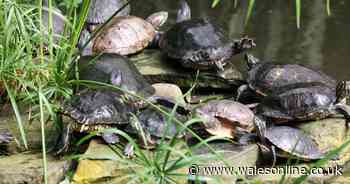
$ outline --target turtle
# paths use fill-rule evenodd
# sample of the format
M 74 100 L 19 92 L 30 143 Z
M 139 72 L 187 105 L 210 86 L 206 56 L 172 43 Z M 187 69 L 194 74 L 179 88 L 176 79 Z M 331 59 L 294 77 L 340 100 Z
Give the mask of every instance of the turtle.
M 273 167 L 276 162 L 276 156 L 290 159 L 291 158 L 302 159 L 300 160 L 308 161 L 317 160 L 325 158 L 326 153 L 322 152 L 318 147 L 314 140 L 309 137 L 309 136 L 299 129 L 287 126 L 272 126 L 267 128 L 265 132 L 263 137 L 260 137 L 263 144 L 259 144 L 264 151 L 268 150 L 272 151 L 273 157 Z M 259 119 L 256 120 L 259 121 Z
M 311 120 L 323 119 L 337 113 L 343 114 L 348 121 L 350 117 L 350 107 L 342 103 L 343 99 L 347 97 L 343 94 L 347 93 L 345 84 L 350 84 L 345 81 L 341 81 L 338 85 L 337 92 L 337 97 L 334 89 L 322 83 L 318 82 L 306 83 L 298 83 L 283 87 L 280 91 L 276 91 L 272 94 L 263 98 L 261 102 L 256 108 L 256 113 L 266 119 L 269 119 L 275 123 L 280 123 Z
M 146 105 L 146 101 L 153 103 L 159 103 L 173 108 L 176 102 L 170 98 L 153 95 L 155 94 L 155 90 L 149 82 L 140 73 L 132 62 L 126 57 L 117 54 L 105 53 L 96 56 L 83 56 L 79 59 L 78 64 L 79 80 L 86 80 L 109 84 L 119 88 L 123 91 L 121 96 L 126 103 L 135 107 L 136 108 L 144 108 Z M 184 112 L 182 113 L 187 113 L 186 107 L 179 105 L 178 110 Z M 82 86 L 81 89 L 85 89 Z
M 292 85 L 298 83 L 319 82 L 324 84 L 332 88 L 336 88 L 336 80 L 325 74 L 319 71 L 314 70 L 298 64 L 275 64 L 268 62 L 262 62 L 257 58 L 251 54 L 245 54 L 245 58 L 248 67 L 248 71 L 247 84 L 240 86 L 237 92 L 236 100 L 239 101 L 243 93 L 249 89 L 255 91 L 258 95 L 263 96 L 267 96 L 275 91 L 280 89 L 285 86 Z
M 153 149 L 163 141 L 161 139 L 168 140 L 174 137 L 180 139 L 184 137 L 185 133 L 180 131 L 181 127 L 177 123 L 172 120 L 168 122 L 168 117 L 157 109 L 150 107 L 138 112 L 132 119 L 130 124 L 126 127 L 125 131 L 131 134 L 138 136 L 142 147 L 148 149 Z M 125 154 L 129 156 L 133 156 L 133 149 L 134 149 L 132 144 L 128 144 L 125 149 L 126 153 Z M 174 117 L 178 120 L 182 122 L 186 122 L 186 116 L 183 116 L 175 112 Z M 171 112 L 171 109 L 163 106 L 159 106 L 164 110 L 169 113 Z
M 250 132 L 253 130 L 254 114 L 248 107 L 238 102 L 231 100 L 213 100 L 200 107 L 196 109 L 196 115 L 203 119 L 203 122 L 206 129 L 210 134 L 222 137 L 230 138 L 234 138 L 236 132 L 240 132 L 241 133 L 246 132 Z
M 178 15 L 176 24 L 162 34 L 159 41 L 159 46 L 164 54 L 168 57 L 180 63 L 183 67 L 192 69 L 205 70 L 215 70 L 220 71 L 224 70 L 224 66 L 228 63 L 231 56 L 252 48 L 256 46 L 255 42 L 251 39 L 247 37 L 232 41 L 227 35 L 227 33 L 218 25 L 206 18 L 191 18 L 190 9 L 186 1 L 182 0 L 181 3 L 181 7 L 178 11 Z
M 71 100 L 65 102 L 62 109 L 60 113 L 65 117 L 69 117 L 72 121 L 68 121 L 64 123 L 63 131 L 60 142 L 60 148 L 56 154 L 60 154 L 68 151 L 71 136 L 73 132 L 88 133 L 95 131 L 97 131 L 107 143 L 114 144 L 119 142 L 119 139 L 117 135 L 113 133 L 107 133 L 102 130 L 109 128 L 120 128 L 124 126 L 129 123 L 129 119 L 130 115 L 133 111 L 133 108 L 125 104 L 120 98 L 120 94 L 115 92 L 103 90 L 96 90 L 84 89 L 77 94 L 72 97 Z
M 54 43 L 57 44 L 59 44 L 58 43 L 62 37 L 64 30 L 66 19 L 62 12 L 57 8 L 52 8 L 51 14 L 52 16 L 52 27 L 53 33 L 52 31 L 53 39 Z M 43 27 L 45 30 L 45 34 L 48 35 L 49 29 L 48 31 L 49 25 L 49 5 L 48 0 L 43 0 L 42 17 L 42 21 Z
M 98 26 L 103 24 L 104 23 L 112 16 L 116 13 L 117 13 L 115 16 L 125 16 L 129 15 L 131 10 L 130 5 L 126 0 L 91 0 L 90 3 L 89 8 L 89 12 L 86 21 L 85 25 L 80 34 L 80 36 L 78 44 L 79 49 L 81 49 L 81 55 L 85 56 L 86 55 L 92 55 L 92 46 L 93 40 L 89 41 L 89 40 L 92 35 Z M 87 43 L 86 47 L 85 45 L 88 40 L 89 42 Z M 119 9 L 119 13 L 115 12 L 118 11 Z
M 114 53 L 122 55 L 128 55 L 136 53 L 142 50 L 152 43 L 155 37 L 156 39 L 157 29 L 166 22 L 169 13 L 162 11 L 151 14 L 146 20 L 139 17 L 133 16 L 121 16 L 115 17 L 99 32 L 97 36 L 94 40 L 92 48 L 93 53 Z

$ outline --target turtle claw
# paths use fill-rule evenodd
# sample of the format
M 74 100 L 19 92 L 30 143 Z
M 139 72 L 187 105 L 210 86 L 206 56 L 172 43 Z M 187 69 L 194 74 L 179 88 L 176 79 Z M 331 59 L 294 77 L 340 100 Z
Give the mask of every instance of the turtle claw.
M 124 155 L 129 158 L 135 157 L 134 156 L 134 146 L 130 143 L 129 143 L 125 146 L 124 151 Z
M 13 139 L 13 137 L 10 132 L 4 132 L 6 133 L 1 133 L 0 136 L 0 144 L 6 144 L 10 143 Z
M 116 134 L 112 132 L 108 133 L 110 132 L 106 133 L 108 132 L 104 132 L 102 135 L 102 137 L 106 143 L 111 144 L 116 144 L 120 142 L 119 136 Z

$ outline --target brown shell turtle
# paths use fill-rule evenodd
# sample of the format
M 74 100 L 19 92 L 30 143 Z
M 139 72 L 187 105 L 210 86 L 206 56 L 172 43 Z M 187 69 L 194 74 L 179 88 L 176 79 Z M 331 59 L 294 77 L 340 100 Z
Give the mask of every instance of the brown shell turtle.
M 114 53 L 122 55 L 127 55 L 136 53 L 140 51 L 149 45 L 153 40 L 156 36 L 157 32 L 156 29 L 158 28 L 166 22 L 169 13 L 161 11 L 163 12 L 158 12 L 151 15 L 145 20 L 141 18 L 134 16 L 124 16 L 114 17 L 106 26 L 97 36 L 94 41 L 93 46 L 93 53 L 98 53 L 102 52 L 107 53 Z
M 249 132 L 253 129 L 254 115 L 252 111 L 246 106 L 238 102 L 233 101 L 229 100 L 213 100 L 203 106 L 196 109 L 196 114 L 201 117 L 204 121 L 204 125 L 206 129 L 210 134 L 222 137 L 234 138 L 235 131 L 242 132 Z

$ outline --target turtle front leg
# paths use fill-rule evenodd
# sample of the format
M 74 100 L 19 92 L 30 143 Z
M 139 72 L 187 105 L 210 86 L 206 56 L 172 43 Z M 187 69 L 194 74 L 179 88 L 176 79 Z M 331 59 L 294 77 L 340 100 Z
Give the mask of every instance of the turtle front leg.
M 334 107 L 336 112 L 337 112 L 343 115 L 346 120 L 346 125 L 348 129 L 350 126 L 350 106 L 340 103 L 336 104 Z
M 162 36 L 164 33 L 165 32 L 160 31 L 156 31 L 156 34 L 149 44 L 147 48 L 153 49 L 157 49 L 159 48 L 160 40 Z
M 69 147 L 70 143 L 71 136 L 72 132 L 72 128 L 73 124 L 71 123 L 69 123 L 66 127 L 65 125 L 61 134 L 61 137 L 58 144 L 59 149 L 56 153 L 56 155 L 60 155 L 64 153 L 68 152 Z
M 254 124 L 257 134 L 259 137 L 262 143 L 265 144 L 266 142 L 266 137 L 265 139 L 266 131 L 266 122 L 262 117 L 256 116 L 255 116 L 254 120 Z
M 0 136 L 0 144 L 6 144 L 10 143 L 13 139 L 13 137 L 10 132 L 4 132 L 6 133 L 1 133 Z
M 118 134 L 117 134 L 113 132 L 103 132 L 102 135 L 101 135 L 105 142 L 109 144 L 116 144 L 120 142 L 120 140 Z
M 132 143 L 129 143 L 125 146 L 124 151 L 124 155 L 128 157 L 128 158 L 132 158 L 134 155 L 134 147 Z
M 243 84 L 245 85 L 242 85 L 238 88 L 237 93 L 236 99 L 234 100 L 239 101 L 240 101 L 240 99 L 242 95 L 243 94 L 245 94 L 243 93 L 249 90 L 249 86 L 247 84 Z

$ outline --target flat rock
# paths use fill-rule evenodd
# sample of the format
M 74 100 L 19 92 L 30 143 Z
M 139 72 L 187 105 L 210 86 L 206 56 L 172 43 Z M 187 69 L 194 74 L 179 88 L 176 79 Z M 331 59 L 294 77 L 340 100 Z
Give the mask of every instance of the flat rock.
M 20 153 L 22 154 L 17 154 L 6 157 L 0 158 L 0 184 L 10 184 L 19 183 L 36 184 L 43 183 L 43 161 L 41 153 Z M 68 165 L 68 161 L 60 160 L 56 160 L 55 158 L 48 155 L 47 157 L 48 169 L 48 184 L 56 184 L 63 180 Z

